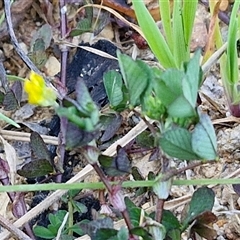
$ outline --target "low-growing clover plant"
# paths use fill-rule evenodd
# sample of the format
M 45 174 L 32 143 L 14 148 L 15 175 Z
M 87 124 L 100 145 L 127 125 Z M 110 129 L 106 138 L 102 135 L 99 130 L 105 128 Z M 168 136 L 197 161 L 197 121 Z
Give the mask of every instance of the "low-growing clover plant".
M 200 57 L 199 50 L 188 63 L 183 63 L 181 70 L 171 68 L 164 71 L 149 66 L 139 59 L 135 61 L 126 55 L 117 52 L 121 73 L 114 71 L 110 71 L 104 75 L 104 83 L 111 107 L 119 112 L 122 107 L 133 109 L 139 105 L 141 108 L 140 113 L 143 118 L 148 117 L 155 120 L 157 127 L 153 133 L 155 141 L 160 149 L 166 154 L 168 159 L 172 157 L 183 160 L 199 160 L 204 161 L 217 159 L 217 148 L 215 131 L 208 115 L 201 112 L 197 105 L 197 96 L 199 87 L 202 80 L 202 72 L 199 65 Z M 165 239 L 167 232 L 165 226 L 160 222 L 164 218 L 162 209 L 158 209 L 158 203 L 155 220 L 149 218 L 146 220 L 152 226 L 148 230 L 137 227 L 129 230 L 132 234 L 141 236 L 145 239 Z M 165 169 L 162 173 L 156 176 L 153 191 L 157 196 L 162 208 L 164 201 L 168 198 L 172 182 L 172 178 L 165 173 L 170 170 Z M 180 232 L 184 231 L 192 220 L 199 214 L 206 211 L 211 211 L 211 207 L 203 205 L 201 209 L 192 214 L 193 218 L 187 217 L 186 219 L 177 230 L 172 232 L 176 239 L 180 239 Z M 196 198 L 201 197 L 195 194 L 194 202 Z M 190 203 L 190 211 L 194 211 L 192 209 Z M 129 213 L 131 219 L 131 210 Z
M 47 227 L 45 227 L 38 225 L 33 228 L 35 235 L 44 239 L 53 239 L 57 236 L 59 229 L 62 225 L 63 221 L 66 216 L 66 214 L 68 214 L 66 223 L 65 224 L 61 233 L 61 239 L 72 240 L 74 239 L 73 234 L 80 236 L 84 234 L 84 233 L 79 226 L 79 224 L 87 223 L 88 221 L 89 220 L 84 220 L 80 222 L 74 224 L 73 213 L 77 212 L 80 214 L 85 213 L 88 211 L 87 207 L 83 204 L 79 202 L 74 200 L 74 196 L 79 193 L 79 190 L 70 190 L 67 194 L 62 197 L 62 201 L 67 204 L 68 208 L 68 211 L 64 210 L 58 210 L 55 214 L 51 213 L 48 214 L 48 217 L 49 223 Z
M 112 109 L 118 109 L 120 104 L 122 106 L 124 101 L 125 106 L 131 109 L 137 106 L 141 106 L 141 114 L 157 121 L 159 134 L 158 139 L 159 145 L 165 153 L 172 157 L 184 160 L 216 160 L 217 156 L 215 132 L 209 117 L 198 109 L 196 105 L 198 91 L 202 77 L 201 69 L 199 65 L 200 52 L 198 51 L 189 63 L 183 65 L 184 70 L 170 69 L 163 72 L 156 68 L 152 68 L 139 59 L 135 61 L 126 55 L 122 54 L 118 51 L 118 58 L 123 80 L 121 76 L 118 72 L 111 71 L 104 75 L 104 84 Z M 190 126 L 194 126 L 194 128 L 189 129 Z

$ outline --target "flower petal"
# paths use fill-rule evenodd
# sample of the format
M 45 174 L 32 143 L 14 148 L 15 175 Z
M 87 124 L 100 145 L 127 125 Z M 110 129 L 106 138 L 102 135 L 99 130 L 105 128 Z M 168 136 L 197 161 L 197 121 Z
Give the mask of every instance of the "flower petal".
M 51 88 L 46 86 L 45 82 L 43 78 L 43 77 L 32 71 L 31 71 L 29 79 L 25 79 L 24 88 L 24 89 L 28 95 L 28 100 L 30 104 L 45 106 L 56 106 L 57 93 Z

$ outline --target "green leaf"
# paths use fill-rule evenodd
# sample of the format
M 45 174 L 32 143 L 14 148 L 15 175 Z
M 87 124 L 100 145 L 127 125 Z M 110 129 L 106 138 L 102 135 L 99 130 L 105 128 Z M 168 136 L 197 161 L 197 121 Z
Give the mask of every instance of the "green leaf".
M 76 28 L 74 29 L 70 32 L 70 36 L 77 36 L 82 34 L 83 33 L 87 32 L 91 32 L 93 31 L 92 26 L 93 12 L 93 8 L 91 7 L 86 7 L 85 9 L 84 7 L 85 13 L 85 18 L 80 20 L 77 24 Z
M 73 36 L 78 36 L 86 32 L 92 32 L 93 28 L 92 30 L 91 24 L 91 20 L 87 19 L 82 19 L 79 23 L 78 21 L 77 27 L 75 29 L 71 30 L 70 35 L 70 36 L 75 37 Z
M 164 199 L 166 200 L 168 198 L 172 184 L 172 178 L 170 178 L 167 180 L 162 180 L 162 174 L 160 174 L 155 180 L 153 187 L 152 185 L 153 191 L 157 196 L 160 199 Z
M 31 154 L 32 158 L 37 159 L 45 159 L 49 161 L 50 163 L 51 159 L 50 154 L 47 147 L 45 142 L 43 140 L 41 136 L 36 132 L 32 132 L 30 136 L 30 142 Z
M 118 235 L 118 230 L 106 228 L 100 228 L 102 229 L 98 229 L 95 237 L 90 239 L 94 240 L 118 240 L 117 233 Z
M 147 95 L 146 91 L 142 99 L 141 100 L 142 113 L 152 119 L 158 120 L 158 121 L 165 115 L 166 111 L 166 110 L 165 106 L 164 106 L 159 98 L 156 97 L 158 96 L 153 96 L 152 93 L 148 94 Z
M 198 50 L 195 54 L 193 58 L 187 63 L 186 70 L 186 76 L 183 78 L 182 83 L 182 87 L 185 98 L 187 99 L 193 108 L 195 108 L 196 103 L 197 99 L 197 95 L 199 87 L 200 81 L 201 83 L 200 74 L 200 68 L 199 64 L 200 60 L 200 50 Z
M 74 209 L 75 210 L 79 212 L 80 213 L 86 213 L 88 211 L 87 207 L 83 204 L 79 202 L 75 201 L 71 202 L 73 203 Z
M 84 130 L 89 131 L 89 132 L 95 130 L 95 126 L 94 124 L 96 121 L 93 122 L 91 118 L 83 117 L 81 117 L 79 112 L 76 107 L 72 106 L 67 108 L 63 107 L 58 107 L 56 110 L 56 111 L 59 116 L 63 116 L 67 118 L 70 121 L 75 124 L 80 128 Z
M 193 151 L 200 157 L 203 159 L 208 160 L 216 160 L 217 156 L 217 144 L 216 135 L 211 121 L 208 115 L 206 114 L 202 114 L 199 112 L 200 121 L 199 122 L 195 127 L 192 133 L 192 141 L 191 139 L 192 147 Z
M 4 98 L 3 103 L 4 109 L 5 111 L 9 111 L 16 110 L 19 106 L 15 93 L 14 94 L 13 90 L 8 90 L 5 95 Z
M 149 225 L 148 229 L 149 227 L 149 232 L 151 235 L 151 239 L 164 240 L 166 235 L 166 231 L 164 226 L 162 224 L 152 220 L 151 219 Z
M 130 231 L 130 233 L 134 235 L 140 236 L 143 238 L 141 239 L 147 240 L 151 240 L 153 239 L 151 235 L 145 228 L 141 227 L 134 227 L 136 228 L 132 228 Z
M 129 238 L 129 236 L 128 231 L 126 227 L 122 226 L 118 232 L 117 236 L 119 240 L 128 240 Z
M 106 91 L 110 104 L 110 105 L 114 107 L 119 105 L 122 102 L 123 98 L 122 86 L 123 84 L 121 76 L 117 71 L 111 70 L 104 74 L 103 79 L 104 84 Z
M 154 82 L 154 89 L 158 98 L 160 98 L 163 104 L 167 107 L 178 97 L 182 95 L 183 95 L 182 90 L 182 83 L 181 83 L 184 76 L 183 72 L 176 69 L 171 69 L 167 70 L 158 77 Z
M 198 155 L 195 154 L 192 149 L 191 142 L 191 134 L 186 129 L 177 127 L 174 129 L 169 130 L 162 135 L 160 139 L 160 145 L 163 151 L 167 153 L 169 156 L 184 160 L 194 160 L 199 159 Z
M 171 103 L 167 109 L 169 116 L 173 117 L 182 118 L 194 117 L 196 114 L 195 109 L 184 96 L 180 96 L 174 100 L 175 101 Z
M 215 195 L 212 189 L 205 187 L 203 187 L 196 190 L 193 195 L 189 206 L 189 210 L 187 213 L 186 219 L 184 220 L 183 224 L 184 228 L 189 224 L 199 215 L 207 211 L 211 211 L 214 204 L 214 201 Z
M 137 207 L 129 198 L 125 197 L 125 202 L 129 215 L 132 225 L 135 227 L 139 226 L 139 223 L 141 215 L 141 210 L 142 212 L 141 208 Z
M 92 117 L 90 118 L 94 117 L 97 119 L 92 119 L 96 124 L 98 120 L 98 109 L 96 105 L 93 101 L 90 95 L 87 87 L 82 79 L 78 79 L 75 89 L 76 91 L 76 98 L 78 105 L 76 105 L 79 111 L 87 116 Z
M 57 236 L 53 233 L 47 228 L 41 226 L 37 226 L 33 228 L 33 231 L 36 236 L 47 239 L 53 239 Z
M 117 51 L 118 60 L 125 84 L 129 92 L 130 98 L 130 103 L 133 107 L 140 103 L 140 97 L 147 88 L 149 83 L 149 81 L 151 78 L 151 71 L 147 64 L 139 60 L 134 61 L 133 59 L 128 56 Z
M 55 237 L 56 236 L 59 228 L 60 228 L 61 224 L 60 222 L 59 224 L 54 226 L 55 225 L 48 225 L 48 229 L 53 233 L 54 233 Z
M 82 190 L 77 189 L 73 189 L 75 190 L 69 190 L 67 194 L 67 195 L 69 198 L 73 198 L 77 196 L 80 192 Z
M 143 132 L 139 134 L 136 138 L 136 141 L 137 145 L 141 145 L 139 146 L 149 148 L 154 146 L 155 145 L 154 142 L 154 138 L 151 133 L 152 132 L 147 131 L 143 131 Z
M 174 229 L 179 229 L 181 225 L 180 224 L 178 220 L 171 211 L 167 210 L 163 210 L 162 224 L 163 224 L 167 232 Z
M 25 164 L 21 169 L 17 170 L 17 173 L 22 176 L 26 178 L 34 178 L 46 175 L 52 173 L 53 173 L 54 170 L 53 167 L 48 160 L 44 159 L 37 159 L 39 160 L 34 160 L 30 162 Z
M 75 224 L 71 227 L 67 228 L 68 231 L 71 230 L 75 233 L 81 236 L 84 235 L 84 231 L 79 227 L 79 223 Z M 87 221 L 88 223 L 88 220 L 84 220 L 80 222 L 80 223 L 84 221 Z
M 52 27 L 48 24 L 44 24 L 34 35 L 32 39 L 30 44 L 31 48 L 31 51 L 42 50 L 46 50 L 50 45 L 52 38 Z M 42 40 L 41 45 L 43 41 L 43 46 L 37 46 L 36 45 L 37 40 L 40 40 L 38 39 Z M 40 47 L 40 49 L 38 48 Z
M 50 213 L 48 216 L 50 223 L 49 227 L 51 225 L 58 229 L 61 224 L 61 220 L 59 219 L 57 215 Z

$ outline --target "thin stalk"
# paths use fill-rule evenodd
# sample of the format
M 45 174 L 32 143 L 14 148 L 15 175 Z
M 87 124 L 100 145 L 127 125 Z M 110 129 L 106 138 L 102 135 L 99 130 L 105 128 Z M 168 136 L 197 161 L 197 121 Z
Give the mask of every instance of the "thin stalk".
M 105 175 L 101 168 L 96 164 L 93 164 L 92 166 L 97 173 L 100 178 L 102 182 L 105 186 L 108 191 L 110 192 L 112 191 L 112 187 Z
M 17 239 L 22 240 L 32 240 L 32 238 L 31 238 L 22 231 L 16 227 L 16 226 L 6 219 L 1 215 L 0 216 L 0 225 L 2 226 L 11 232 Z
M 69 199 L 68 202 L 68 210 L 69 214 L 68 223 L 69 228 L 71 228 L 73 226 L 73 210 L 72 199 Z M 70 229 L 68 233 L 68 235 L 72 236 L 73 235 L 73 231 L 74 230 Z
M 156 205 L 156 209 L 155 220 L 160 223 L 161 223 L 162 220 L 163 210 L 165 200 L 163 199 L 158 199 Z
M 126 208 L 122 213 L 121 211 L 124 220 L 126 223 L 128 230 L 131 230 L 132 228 L 132 224 L 130 219 L 129 214 Z
M 63 117 L 60 117 L 60 131 L 59 138 L 60 142 L 59 149 L 60 157 L 59 168 L 63 170 L 64 159 L 65 155 L 66 137 L 67 122 L 68 122 L 67 118 Z M 61 67 L 60 78 L 62 87 L 65 88 L 66 86 L 66 70 L 68 54 L 68 47 L 64 44 L 63 43 L 60 47 L 61 51 Z M 61 37 L 63 40 L 67 33 L 67 17 L 66 13 L 67 9 L 66 5 L 65 0 L 61 0 L 59 1 L 60 13 L 60 21 Z M 62 176 L 63 175 L 59 174 L 56 179 L 57 182 L 61 182 Z
M 104 184 L 100 182 L 95 182 L 97 183 L 70 183 L 72 184 L 64 183 L 56 183 L 44 184 L 34 185 L 36 184 L 20 185 L 0 186 L 0 192 L 19 192 L 40 191 L 63 190 L 87 189 L 105 189 L 105 188 Z M 203 179 L 181 180 L 173 180 L 173 185 L 179 186 L 184 185 L 200 185 L 198 186 L 206 185 L 210 185 L 227 184 L 225 185 L 234 184 L 240 184 L 240 178 L 236 178 L 232 179 Z M 122 188 L 127 188 L 152 187 L 155 184 L 154 180 L 146 180 L 142 181 L 126 181 L 122 183 Z M 109 182 L 109 184 L 118 184 L 118 182 Z

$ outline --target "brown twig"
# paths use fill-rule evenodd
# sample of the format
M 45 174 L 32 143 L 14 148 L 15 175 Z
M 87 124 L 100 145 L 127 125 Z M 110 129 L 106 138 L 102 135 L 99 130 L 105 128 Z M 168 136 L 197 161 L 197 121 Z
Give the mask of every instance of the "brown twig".
M 6 219 L 1 215 L 0 216 L 0 225 L 2 226 L 12 233 L 17 239 L 22 240 L 33 240 L 23 232 L 20 230 L 14 225 L 9 221 Z
M 167 173 L 165 175 L 162 180 L 165 181 L 166 181 L 173 177 L 174 176 L 176 176 L 178 174 L 182 173 L 182 172 L 187 170 L 192 169 L 198 166 L 209 163 L 210 162 L 199 161 L 195 161 L 197 162 L 194 162 L 190 164 L 185 167 L 179 169 L 175 169 L 170 171 Z M 211 161 L 211 163 L 215 162 L 216 161 Z
M 162 220 L 163 210 L 165 200 L 163 199 L 157 199 L 156 207 L 155 220 L 160 223 L 161 223 Z

